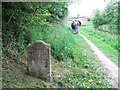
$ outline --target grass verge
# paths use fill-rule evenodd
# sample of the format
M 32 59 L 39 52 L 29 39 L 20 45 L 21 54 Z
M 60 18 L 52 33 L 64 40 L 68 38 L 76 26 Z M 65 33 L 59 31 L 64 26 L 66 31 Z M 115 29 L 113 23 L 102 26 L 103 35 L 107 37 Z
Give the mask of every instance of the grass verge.
M 103 73 L 104 71 L 102 67 L 100 66 L 100 62 L 95 58 L 97 58 L 94 54 L 90 47 L 80 36 L 76 34 L 75 36 L 74 34 L 75 41 L 79 47 L 82 51 L 82 55 L 81 55 L 79 59 L 79 52 L 81 52 L 81 51 L 80 51 L 76 49 L 75 51 L 76 53 L 77 51 L 76 56 L 78 56 L 78 59 L 77 57 L 73 59 L 69 59 L 65 61 L 53 63 L 55 64 L 52 67 L 54 72 L 59 72 L 57 75 L 53 74 L 56 76 L 53 76 L 58 78 L 54 78 L 55 82 L 57 82 L 57 87 L 62 87 L 79 88 L 113 88 L 113 86 L 109 84 L 107 80 L 108 78 L 105 73 Z M 64 72 L 64 74 L 63 75 L 59 74 L 62 73 L 63 70 Z M 59 67 L 59 71 L 58 69 Z M 56 77 L 58 76 L 60 77 Z
M 118 49 L 117 43 L 118 45 L 118 40 L 117 36 L 108 34 L 108 33 L 103 32 L 95 30 L 92 28 L 85 27 L 81 27 L 79 30 L 79 32 L 86 36 L 88 38 L 99 48 L 100 48 L 100 50 L 104 53 L 105 53 L 106 56 L 110 58 L 110 59 L 116 63 L 118 63 L 118 52 L 117 47 Z

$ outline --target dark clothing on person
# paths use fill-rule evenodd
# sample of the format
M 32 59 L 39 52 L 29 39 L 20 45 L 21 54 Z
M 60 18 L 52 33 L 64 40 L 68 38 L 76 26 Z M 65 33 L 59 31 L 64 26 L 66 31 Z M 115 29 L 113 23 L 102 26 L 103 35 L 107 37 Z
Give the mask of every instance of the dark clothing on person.
M 76 29 L 76 26 L 75 22 L 72 22 L 71 25 L 72 29 Z

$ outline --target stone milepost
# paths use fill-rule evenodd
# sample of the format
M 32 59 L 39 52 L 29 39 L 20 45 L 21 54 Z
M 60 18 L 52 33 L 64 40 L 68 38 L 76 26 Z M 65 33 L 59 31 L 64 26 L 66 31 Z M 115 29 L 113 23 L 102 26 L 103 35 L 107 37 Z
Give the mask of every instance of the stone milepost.
M 51 57 L 50 45 L 43 42 L 44 41 L 38 40 L 36 42 L 32 44 L 27 47 L 27 58 L 28 62 L 27 67 L 27 73 L 32 76 L 37 77 L 44 80 L 48 82 L 51 82 L 51 60 L 50 55 Z

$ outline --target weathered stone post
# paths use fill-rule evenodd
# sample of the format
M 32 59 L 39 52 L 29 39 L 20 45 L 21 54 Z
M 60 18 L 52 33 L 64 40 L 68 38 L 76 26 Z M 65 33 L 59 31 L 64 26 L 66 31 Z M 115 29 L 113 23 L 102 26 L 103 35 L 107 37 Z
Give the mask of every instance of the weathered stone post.
M 28 59 L 27 70 L 28 74 L 33 76 L 36 77 L 37 77 L 44 80 L 48 82 L 51 82 L 51 61 L 50 54 L 51 56 L 50 46 L 51 45 L 47 44 L 40 40 L 38 40 L 33 44 L 32 44 L 27 47 L 27 51 L 28 57 L 27 55 Z

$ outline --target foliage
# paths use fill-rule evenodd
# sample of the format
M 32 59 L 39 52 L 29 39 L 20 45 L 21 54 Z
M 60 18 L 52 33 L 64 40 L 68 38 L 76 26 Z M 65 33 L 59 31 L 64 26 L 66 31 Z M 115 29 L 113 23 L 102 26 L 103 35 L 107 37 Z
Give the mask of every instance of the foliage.
M 53 2 L 55 3 L 51 3 L 51 5 L 52 7 L 47 10 L 50 12 L 51 16 L 48 16 L 47 19 L 49 22 L 58 22 L 59 21 L 60 23 L 61 18 L 63 20 L 68 14 L 67 10 L 68 10 L 67 6 L 68 6 L 65 2 L 59 3 L 61 2 Z M 60 8 L 55 8 L 58 7 Z
M 101 13 L 98 9 L 95 11 L 94 12 L 94 16 L 92 20 L 93 24 L 94 24 L 94 28 L 96 28 L 103 24 L 102 22 L 102 18 Z
M 12 3 L 14 2 L 8 3 L 3 2 L 3 8 L 2 10 L 3 14 L 2 19 L 3 23 L 3 31 L 2 35 L 3 39 L 3 55 L 6 56 L 10 56 L 8 57 L 3 59 L 4 63 L 6 58 L 6 64 L 4 66 L 4 76 L 6 76 L 3 81 L 5 85 L 6 86 L 11 87 L 15 87 L 19 86 L 24 87 L 24 86 L 29 87 L 43 87 L 41 88 L 47 87 L 51 87 L 40 81 L 37 81 L 39 82 L 33 84 L 33 81 L 28 76 L 24 75 L 18 75 L 21 73 L 15 74 L 15 70 L 14 70 L 17 65 L 13 65 L 9 66 L 10 62 L 12 65 L 14 61 L 12 60 L 20 60 L 16 58 L 18 57 L 18 55 L 23 53 L 25 48 L 28 44 L 34 43 L 37 40 L 42 40 L 46 42 L 46 43 L 50 43 L 51 47 L 52 55 L 57 59 L 60 61 L 65 60 L 68 69 L 71 69 L 71 72 L 70 72 L 62 78 L 60 80 L 58 83 L 61 84 L 61 82 L 63 82 L 62 84 L 70 83 L 73 87 L 79 87 L 81 84 L 81 87 L 98 87 L 102 86 L 107 87 L 109 86 L 106 81 L 106 77 L 104 78 L 99 74 L 96 70 L 97 67 L 92 66 L 95 65 L 99 65 L 97 64 L 91 64 L 91 60 L 94 60 L 92 59 L 86 59 L 87 55 L 85 56 L 82 51 L 80 47 L 80 45 L 86 46 L 84 45 L 87 45 L 82 42 L 85 40 L 79 40 L 77 39 L 79 36 L 72 34 L 64 22 L 63 24 L 57 22 L 62 22 L 63 20 L 67 15 L 67 5 L 69 4 L 62 2 L 52 2 L 50 3 L 46 2 L 44 3 L 40 2 L 38 3 L 24 2 L 18 3 L 20 2 Z M 88 83 L 94 82 L 92 85 Z M 88 73 L 84 72 L 84 70 L 89 72 Z M 100 82 L 96 80 L 100 79 Z M 92 56 L 91 53 L 88 55 Z M 84 69 L 82 72 L 81 68 Z M 18 67 L 21 68 L 25 68 L 23 67 Z M 22 74 L 24 73 L 21 70 Z M 94 71 L 96 71 L 95 75 Z M 99 76 L 100 75 L 100 77 L 96 77 Z M 90 80 L 93 79 L 92 81 Z
M 67 15 L 67 6 L 68 4 L 64 2 L 54 2 L 46 3 L 48 2 L 42 3 L 43 2 L 35 3 L 26 2 L 18 3 L 20 2 L 15 3 L 11 2 L 12 3 L 5 3 L 4 1 L 3 6 L 3 35 L 2 33 L 3 39 L 3 50 L 4 56 L 8 56 L 7 55 L 11 58 L 15 60 L 19 55 L 24 53 L 24 50 L 27 45 L 33 43 L 37 40 L 42 40 L 48 43 L 50 43 L 51 47 L 52 55 L 59 60 L 62 60 L 68 58 L 74 58 L 73 45 L 74 47 L 76 43 L 74 40 L 73 36 L 69 30 L 63 25 L 61 25 L 62 22 Z M 64 30 L 65 29 L 67 30 Z M 11 53 L 12 52 L 14 53 Z
M 12 51 L 13 48 L 16 48 L 17 53 L 22 54 L 24 52 L 24 48 L 29 44 L 32 38 L 31 36 L 31 32 L 32 32 L 29 28 L 35 29 L 39 28 L 40 32 L 43 32 L 48 29 L 46 28 L 52 28 L 49 26 L 51 26 L 53 22 L 59 22 L 63 20 L 67 14 L 67 3 L 60 2 L 62 3 L 56 2 L 50 2 L 52 3 L 44 2 L 45 3 L 39 2 L 3 2 L 2 5 L 2 10 L 3 16 L 2 14 L 3 29 L 2 33 L 3 43 L 3 52 L 6 56 L 10 54 L 11 57 L 11 53 L 8 51 Z M 33 27 L 36 26 L 37 24 L 37 27 Z M 12 48 L 9 48 L 10 47 Z
M 110 1 L 106 6 L 104 10 L 103 14 L 102 14 L 105 20 L 106 25 L 107 24 L 111 24 L 118 25 L 118 2 Z
M 93 17 L 92 20 L 95 28 L 105 30 L 105 32 L 107 28 L 107 31 L 111 32 L 111 31 L 115 33 L 116 31 L 115 32 L 113 31 L 118 29 L 118 12 L 119 14 L 118 9 L 118 5 L 119 7 L 118 2 L 110 0 L 112 1 L 108 2 L 108 3 L 105 8 L 104 11 L 100 12 L 101 11 L 97 10 L 93 13 Z
M 91 49 L 90 47 L 84 39 L 78 35 L 73 36 L 75 37 L 75 41 L 77 42 L 78 47 L 74 47 L 77 49 L 73 52 L 77 52 L 75 58 L 71 60 L 72 59 L 68 59 L 66 62 L 62 62 L 62 66 L 61 63 L 61 62 L 56 65 L 55 68 L 57 71 L 59 67 L 59 71 L 57 72 L 61 73 L 64 72 L 61 76 L 62 77 L 59 77 L 57 82 L 59 87 L 62 88 L 67 88 L 65 87 L 70 88 L 107 88 L 114 87 L 110 85 L 106 80 L 107 80 L 107 76 L 101 71 L 104 69 L 100 68 L 100 64 L 95 59 L 94 54 Z M 80 48 L 82 50 L 79 50 L 79 46 Z M 64 74 L 65 73 L 65 76 Z

